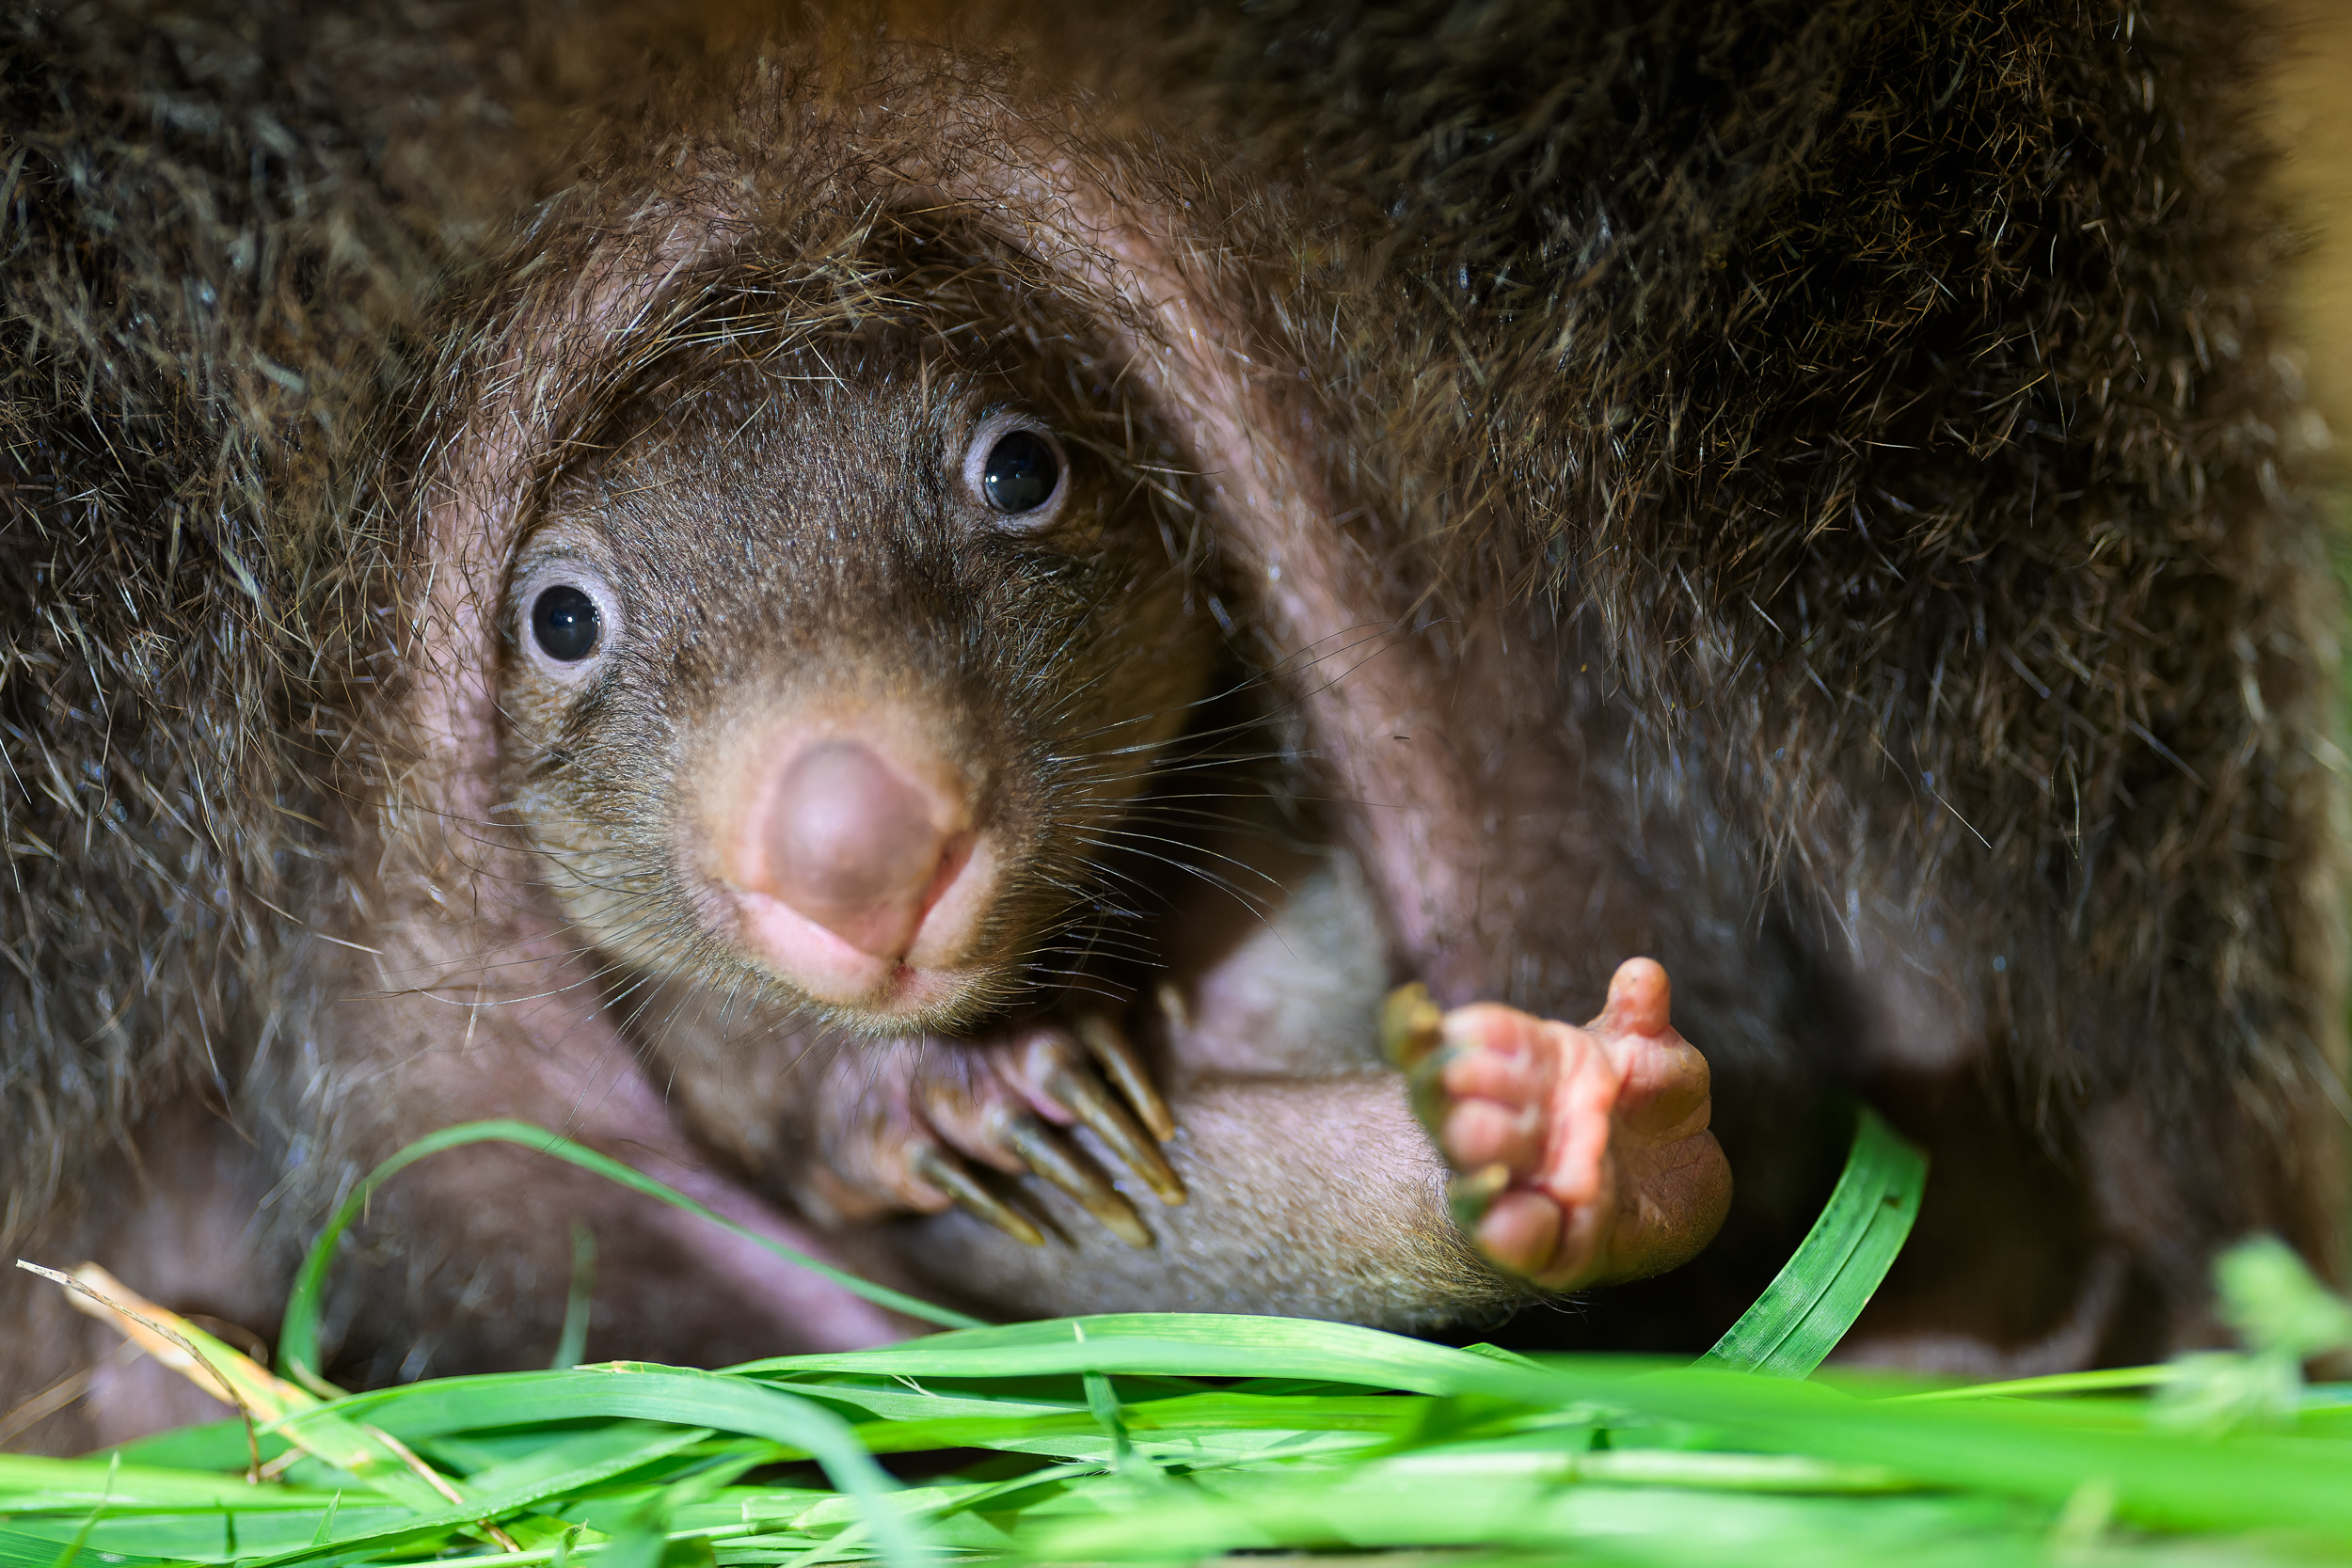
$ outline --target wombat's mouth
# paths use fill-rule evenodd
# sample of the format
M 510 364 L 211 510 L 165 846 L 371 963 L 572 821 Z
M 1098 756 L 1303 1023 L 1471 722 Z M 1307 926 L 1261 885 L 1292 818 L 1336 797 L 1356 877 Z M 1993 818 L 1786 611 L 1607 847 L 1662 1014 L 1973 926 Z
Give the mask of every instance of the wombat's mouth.
M 961 965 L 936 963 L 921 931 L 899 951 L 877 951 L 845 938 L 780 899 L 760 891 L 729 888 L 744 946 L 774 961 L 788 960 L 789 980 L 818 1002 L 852 1008 L 878 1021 L 917 1020 L 952 1009 L 963 1002 L 972 980 Z

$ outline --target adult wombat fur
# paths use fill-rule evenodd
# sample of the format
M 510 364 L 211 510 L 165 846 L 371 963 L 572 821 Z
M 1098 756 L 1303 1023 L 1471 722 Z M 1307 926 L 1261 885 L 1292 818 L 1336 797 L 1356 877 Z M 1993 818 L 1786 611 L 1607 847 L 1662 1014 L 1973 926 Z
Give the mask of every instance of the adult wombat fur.
M 354 1174 L 432 1126 L 500 1113 L 565 1127 L 744 1218 L 889 1278 L 1002 1312 L 1217 1305 L 1432 1328 L 1506 1313 L 1546 1267 L 1446 1219 L 1445 1164 L 1473 1164 L 1460 1124 L 1422 1132 L 1370 1043 L 1377 997 L 1398 980 L 1544 1019 L 1584 1017 L 1629 955 L 1661 962 L 1739 1188 L 1720 1238 L 1694 1264 L 1534 1328 L 1581 1343 L 1699 1345 L 1746 1302 L 1810 1219 L 1839 1151 L 1838 1097 L 1861 1092 L 1929 1145 L 1937 1165 L 1917 1236 L 1846 1353 L 1991 1371 L 2147 1355 L 2210 1337 L 2203 1267 L 2217 1244 L 2266 1227 L 2332 1267 L 2339 1013 L 2331 597 L 2280 434 L 2295 411 L 2268 318 L 2279 246 L 2246 114 L 2254 32 L 2235 7 L 2197 0 L 2107 10 L 1724 3 L 1695 8 L 1314 6 L 1012 13 L 995 23 L 748 16 L 108 6 L 9 18 L 6 825 L 14 881 L 0 982 L 10 1246 L 50 1262 L 94 1257 L 169 1305 L 268 1328 L 296 1244 Z M 913 271 L 884 242 L 918 214 L 1055 301 L 1147 424 L 1176 515 L 1177 610 L 1245 679 L 1227 725 L 1243 799 L 1176 835 L 1187 864 L 1231 854 L 1257 878 L 1252 918 L 1172 871 L 1104 981 L 1181 1129 L 1164 1150 L 1186 1202 L 1138 1202 L 1143 1248 L 1009 1168 L 989 1188 L 1061 1233 L 1032 1246 L 861 1168 L 842 1132 L 897 1094 L 863 1150 L 907 1148 L 916 1095 L 1066 996 L 1033 967 L 984 1016 L 803 1056 L 790 1022 L 743 1029 L 684 963 L 628 992 L 569 923 L 515 787 L 516 716 L 501 712 L 519 551 L 649 372 L 683 353 L 758 358 L 791 302 L 831 297 L 839 332 Z M 334 1323 L 349 1379 L 543 1363 L 557 1338 L 575 1218 L 600 1243 L 593 1352 L 700 1360 L 880 1338 L 901 1325 L 675 1217 L 519 1153 L 476 1149 L 421 1164 L 380 1196 Z M 95 1363 L 110 1347 L 30 1283 L 7 1287 L 4 1408 Z M 71 1449 L 173 1417 L 162 1379 L 117 1369 L 17 1441 Z M 1651 970 L 1580 1041 L 1671 1040 Z M 1553 1217 L 1638 1210 L 1656 1172 L 1629 1159 Z M 1660 1132 L 1620 1106 L 1612 1150 Z

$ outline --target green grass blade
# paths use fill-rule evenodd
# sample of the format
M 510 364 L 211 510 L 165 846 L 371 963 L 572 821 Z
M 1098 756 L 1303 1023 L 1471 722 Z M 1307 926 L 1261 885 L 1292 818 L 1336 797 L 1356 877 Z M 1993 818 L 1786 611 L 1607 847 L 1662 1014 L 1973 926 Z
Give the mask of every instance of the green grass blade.
M 528 1429 L 576 1418 L 576 1393 L 583 1376 L 604 1376 L 614 1370 L 660 1371 L 669 1370 L 651 1363 L 610 1363 L 566 1372 L 494 1373 L 436 1379 L 353 1395 L 334 1407 L 415 1444 L 454 1433 Z M 880 1379 L 866 1384 L 813 1378 L 783 1386 L 786 1391 L 865 1415 L 894 1420 L 954 1418 L 1019 1419 L 1086 1409 L 1075 1391 L 1070 1399 L 946 1397 Z
M 590 1368 L 568 1373 L 532 1374 L 564 1389 L 561 1401 L 544 1400 L 532 1414 L 542 1419 L 656 1421 L 675 1427 L 716 1430 L 757 1437 L 813 1456 L 866 1525 L 882 1556 L 895 1564 L 916 1564 L 924 1556 L 915 1529 L 888 1497 L 897 1485 L 871 1459 L 849 1423 L 816 1402 L 744 1379 L 686 1370 Z M 584 1488 L 639 1464 L 638 1454 L 605 1455 L 572 1468 L 535 1474 L 501 1492 L 477 1492 L 461 1506 L 408 1521 L 374 1536 L 350 1538 L 326 1547 L 292 1552 L 267 1560 L 278 1568 L 323 1568 L 378 1556 L 407 1543 L 428 1540 L 482 1518 L 499 1518 Z M 648 1454 L 661 1445 L 644 1444 Z
M 1998 1493 L 2057 1506 L 2086 1482 L 2113 1487 L 2118 1516 L 2142 1526 L 2175 1530 L 2253 1529 L 2292 1520 L 2296 1528 L 2352 1546 L 2352 1442 L 2260 1433 L 2214 1438 L 2160 1430 L 2084 1427 L 2066 1419 L 2063 1401 L 2052 1408 L 2019 1400 L 1922 1405 L 1885 1400 L 1859 1400 L 1822 1386 L 1694 1368 L 1645 1378 L 1637 1398 L 1652 1412 L 1708 1426 L 1734 1446 L 1886 1467 L 1923 1483 Z
M 340 1238 L 378 1187 L 415 1162 L 450 1148 L 483 1142 L 508 1142 L 568 1162 L 707 1220 L 865 1299 L 914 1319 L 950 1328 L 975 1327 L 980 1321 L 870 1282 L 724 1218 L 684 1194 L 628 1166 L 536 1125 L 514 1120 L 493 1119 L 454 1125 L 415 1141 L 380 1164 L 357 1185 L 306 1254 L 281 1325 L 278 1358 L 285 1376 L 330 1398 L 342 1392 L 324 1381 L 318 1363 L 317 1327 L 326 1279 Z
M 1927 1156 L 1864 1105 L 1845 1169 L 1823 1211 L 1790 1260 L 1756 1302 L 1697 1363 L 1705 1367 L 1802 1379 L 1816 1370 L 1858 1318 L 1903 1245 L 1915 1219 L 1927 1172 Z
M 1101 1373 L 1159 1373 L 1187 1377 L 1286 1377 L 1432 1394 L 1488 1394 L 1523 1402 L 1532 1388 L 1549 1388 L 1548 1376 L 1480 1354 L 1354 1325 L 1315 1321 L 1200 1313 L 1114 1314 L 976 1328 L 937 1335 L 871 1351 L 808 1354 L 748 1363 L 730 1371 L 785 1378 L 798 1372 L 864 1372 L 888 1377 L 1005 1378 Z
M 591 1314 L 596 1255 L 594 1233 L 584 1222 L 576 1218 L 572 1223 L 573 1270 L 557 1350 L 549 1365 L 555 1370 L 566 1370 L 579 1364 L 583 1358 Z
M 61 1568 L 61 1564 L 72 1562 L 57 1541 L 0 1527 L 0 1568 Z M 160 1564 L 170 1560 L 163 1558 L 133 1556 L 119 1553 L 108 1553 L 106 1557 L 107 1568 L 143 1568 L 147 1564 Z
M 2051 1374 L 2027 1378 L 1922 1391 L 1897 1396 L 1890 1402 L 1935 1402 L 2130 1391 L 2163 1386 L 2176 1376 L 2171 1367 L 2158 1365 L 2103 1369 L 2089 1371 Z
M 34 1508 L 62 1508 L 99 1503 L 130 1508 L 203 1508 L 234 1504 L 242 1508 L 306 1508 L 323 1505 L 327 1496 L 282 1486 L 254 1488 L 240 1476 L 211 1474 L 119 1462 L 119 1455 L 107 1453 L 86 1460 L 0 1454 L 0 1514 L 9 1514 Z M 236 1463 L 242 1467 L 244 1457 L 241 1430 Z

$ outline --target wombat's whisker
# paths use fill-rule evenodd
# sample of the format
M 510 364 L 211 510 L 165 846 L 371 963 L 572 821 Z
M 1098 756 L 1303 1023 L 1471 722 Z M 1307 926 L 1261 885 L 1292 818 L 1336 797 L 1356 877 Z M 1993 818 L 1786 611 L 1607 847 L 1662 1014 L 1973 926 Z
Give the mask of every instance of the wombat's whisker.
M 1282 889 L 1279 879 L 1231 856 L 1216 851 L 1207 851 L 1213 858 L 1224 861 L 1267 884 L 1263 891 L 1254 895 L 1217 871 L 1182 856 L 1140 847 L 1153 843 L 1178 843 L 1130 832 L 1080 832 L 1080 838 L 1090 846 L 1117 847 L 1201 881 L 1231 895 L 1261 917 Z M 1135 879 L 1121 878 L 1136 886 Z

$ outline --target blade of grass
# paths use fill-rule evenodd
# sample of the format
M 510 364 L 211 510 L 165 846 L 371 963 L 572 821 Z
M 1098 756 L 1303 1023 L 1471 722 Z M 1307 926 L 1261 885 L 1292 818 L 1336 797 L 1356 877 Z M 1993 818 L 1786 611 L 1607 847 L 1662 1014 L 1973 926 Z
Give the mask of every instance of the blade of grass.
M 345 1535 L 411 1524 L 416 1515 L 387 1502 L 334 1511 L 331 1507 L 291 1510 L 220 1505 L 203 1510 L 149 1511 L 114 1507 L 94 1522 L 85 1542 L 83 1561 L 103 1564 L 129 1548 L 130 1555 L 177 1560 L 194 1563 L 265 1558 L 332 1539 L 327 1515 L 334 1513 Z M 50 1540 L 54 1555 L 62 1546 L 72 1520 L 28 1513 L 12 1516 L 8 1523 L 24 1537 Z
M 800 1355 L 747 1363 L 729 1371 L 784 1380 L 798 1372 L 848 1371 L 896 1377 L 1001 1378 L 1104 1373 L 1161 1373 L 1188 1377 L 1290 1377 L 1314 1379 L 1355 1387 L 1441 1394 L 1488 1393 L 1523 1402 L 1546 1376 L 1490 1357 L 1354 1325 L 1313 1321 L 1216 1314 L 1146 1313 L 1104 1315 L 961 1330 L 869 1351 Z
M 2106 1369 L 1929 1390 L 1895 1396 L 1889 1402 L 1921 1403 L 2132 1390 L 2164 1386 L 2176 1375 L 2171 1368 L 2158 1365 Z
M 255 1487 L 242 1478 L 122 1463 L 114 1466 L 110 1487 L 108 1463 L 119 1456 L 111 1452 L 89 1460 L 0 1454 L 0 1514 L 54 1510 L 103 1500 L 116 1507 L 143 1509 L 214 1508 L 231 1503 L 241 1508 L 301 1510 L 324 1506 L 330 1494 L 280 1486 Z
M 1262 1473 L 1203 1476 L 1193 1494 L 1153 1497 L 1136 1489 L 1073 1495 L 1039 1524 L 1034 1550 L 1050 1560 L 1127 1560 L 1197 1561 L 1234 1550 L 1362 1550 L 1514 1546 L 1543 1551 L 1554 1562 L 1567 1548 L 1579 1562 L 1774 1565 L 1817 1568 L 1835 1563 L 1948 1562 L 1984 1568 L 1993 1563 L 2046 1564 L 2039 1541 L 2018 1530 L 2005 1509 L 1981 1499 L 1903 1497 L 1863 1500 L 1731 1493 L 1674 1495 L 1555 1476 L 1489 1474 L 1392 1462 L 1301 1482 Z
M 896 1563 L 913 1563 L 922 1556 L 915 1530 L 888 1499 L 897 1485 L 874 1462 L 849 1423 L 814 1401 L 749 1380 L 693 1370 L 617 1364 L 561 1373 L 524 1374 L 542 1385 L 541 1397 L 527 1418 L 533 1420 L 633 1419 L 756 1436 L 816 1458 L 830 1481 L 864 1516 L 882 1554 Z M 495 1514 L 527 1508 L 583 1482 L 570 1472 L 498 1496 L 480 1496 L 469 1505 Z M 295 1554 L 275 1561 L 292 1563 L 352 1561 L 348 1541 L 323 1555 Z M 432 1526 L 446 1528 L 446 1514 L 406 1530 L 389 1532 L 384 1545 L 423 1537 Z M 600 1479 L 617 1471 L 591 1465 Z
M 2026 1401 L 1923 1405 L 1860 1400 L 1819 1385 L 1692 1368 L 1645 1377 L 1636 1398 L 1651 1412 L 1704 1426 L 1719 1434 L 1713 1446 L 1738 1446 L 1886 1467 L 1921 1482 L 1995 1493 L 2057 1506 L 2088 1481 L 2113 1486 L 2118 1516 L 2136 1524 L 2174 1530 L 2254 1529 L 2292 1520 L 2297 1528 L 2352 1545 L 2352 1443 L 2322 1438 L 2244 1434 L 2215 1438 L 2157 1430 L 2079 1426 L 2063 1418 L 2063 1404 L 2048 1410 Z
M 519 1429 L 574 1418 L 578 1375 L 551 1372 L 482 1374 L 437 1379 L 349 1396 L 335 1408 L 358 1415 L 409 1441 L 421 1441 L 459 1433 Z M 1028 1394 L 994 1400 L 912 1389 L 900 1384 L 850 1384 L 813 1379 L 777 1386 L 824 1404 L 893 1420 L 952 1418 L 1021 1419 L 1084 1409 L 1082 1394 L 1059 1401 Z M 579 1370 L 591 1373 L 669 1370 L 650 1363 L 606 1363 Z
M 0 1528 L 0 1568 L 70 1568 L 78 1560 L 84 1538 L 78 1538 L 63 1546 L 56 1540 Z M 105 1558 L 109 1568 L 118 1568 L 123 1564 L 164 1563 L 167 1559 L 108 1553 Z
M 579 1364 L 583 1358 L 591 1313 L 596 1254 L 594 1234 L 584 1222 L 575 1219 L 572 1224 L 573 1269 L 557 1350 L 550 1364 L 553 1370 L 566 1370 Z
M 567 1162 L 710 1222 L 872 1303 L 923 1322 L 952 1328 L 976 1326 L 980 1321 L 870 1282 L 727 1219 L 684 1194 L 617 1161 L 533 1124 L 502 1118 L 454 1125 L 415 1141 L 374 1168 L 355 1188 L 307 1252 L 280 1327 L 278 1359 L 287 1376 L 326 1398 L 338 1397 L 343 1392 L 326 1381 L 319 1367 L 317 1329 L 326 1279 L 341 1237 L 377 1188 L 412 1164 L 449 1148 L 486 1142 L 507 1142 Z
M 212 1396 L 235 1405 L 246 1422 L 251 1457 L 258 1463 L 258 1423 L 279 1423 L 290 1415 L 309 1414 L 299 1432 L 284 1432 L 289 1440 L 386 1497 L 419 1512 L 438 1512 L 445 1503 L 458 1503 L 461 1495 L 447 1480 L 386 1434 L 326 1410 L 312 1394 L 271 1374 L 248 1357 L 174 1313 L 135 1294 L 94 1264 L 83 1264 L 72 1277 L 19 1261 L 19 1267 L 54 1279 L 72 1290 L 77 1302 L 94 1303 L 111 1323 Z
M 1823 1211 L 1791 1259 L 1758 1299 L 1699 1361 L 1701 1366 L 1801 1379 L 1815 1370 L 1859 1317 L 1904 1243 L 1915 1219 L 1927 1172 L 1926 1155 L 1863 1105 L 1846 1166 Z

